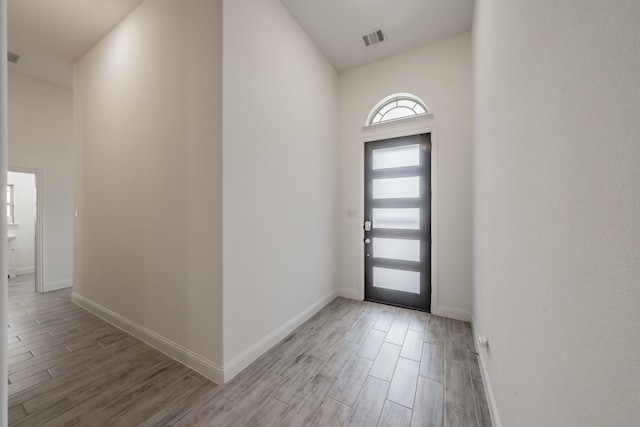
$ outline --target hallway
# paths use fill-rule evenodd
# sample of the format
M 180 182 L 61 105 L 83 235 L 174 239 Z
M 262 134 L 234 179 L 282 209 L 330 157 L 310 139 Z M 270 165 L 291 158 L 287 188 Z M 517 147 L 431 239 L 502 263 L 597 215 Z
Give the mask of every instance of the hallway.
M 469 324 L 404 309 L 338 298 L 224 386 L 220 387 L 147 345 L 70 303 L 70 289 L 39 295 L 33 294 L 33 277 L 22 276 L 10 282 L 10 363 L 9 368 L 10 426 L 49 425 L 194 425 L 292 425 L 410 425 L 491 426 L 479 370 L 475 358 L 466 351 L 473 341 Z

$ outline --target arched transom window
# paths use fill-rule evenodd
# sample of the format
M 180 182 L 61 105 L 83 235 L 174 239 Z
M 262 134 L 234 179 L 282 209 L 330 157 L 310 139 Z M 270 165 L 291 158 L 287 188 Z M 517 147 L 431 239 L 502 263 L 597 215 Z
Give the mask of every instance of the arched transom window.
M 418 98 L 409 94 L 396 94 L 382 100 L 372 111 L 369 116 L 368 124 L 373 125 L 384 122 L 414 116 L 425 115 L 430 114 L 422 101 Z

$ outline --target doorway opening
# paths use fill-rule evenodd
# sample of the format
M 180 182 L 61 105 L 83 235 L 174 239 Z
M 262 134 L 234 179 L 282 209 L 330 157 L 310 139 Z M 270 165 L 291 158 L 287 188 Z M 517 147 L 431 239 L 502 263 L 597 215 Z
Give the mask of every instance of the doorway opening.
M 35 169 L 19 168 L 10 167 L 7 176 L 6 201 L 6 217 L 8 231 L 7 236 L 7 245 L 8 277 L 12 288 L 24 291 L 42 292 L 42 233 L 41 172 Z
M 365 299 L 426 311 L 431 311 L 431 133 L 366 142 L 365 146 L 364 221 Z

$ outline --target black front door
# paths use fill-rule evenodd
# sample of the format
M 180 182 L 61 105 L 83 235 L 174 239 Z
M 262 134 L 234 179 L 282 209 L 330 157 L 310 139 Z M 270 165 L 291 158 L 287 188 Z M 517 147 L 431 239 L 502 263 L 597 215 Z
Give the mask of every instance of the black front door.
M 431 134 L 423 134 L 365 143 L 365 220 L 364 224 L 365 250 L 365 299 L 422 310 L 430 312 L 431 282 L 431 184 L 430 180 Z

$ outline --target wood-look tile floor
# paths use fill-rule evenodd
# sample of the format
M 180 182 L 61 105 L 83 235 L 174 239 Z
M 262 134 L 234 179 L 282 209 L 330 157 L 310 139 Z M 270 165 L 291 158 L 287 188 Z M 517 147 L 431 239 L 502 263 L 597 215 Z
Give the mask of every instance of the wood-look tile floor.
M 390 306 L 338 298 L 225 385 L 220 387 L 154 349 L 71 303 L 69 289 L 38 295 L 33 293 L 33 276 L 10 280 L 9 341 L 9 417 L 11 426 L 149 426 L 166 425 L 189 426 L 451 426 L 491 426 L 477 361 L 466 350 L 475 348 L 469 324 Z

